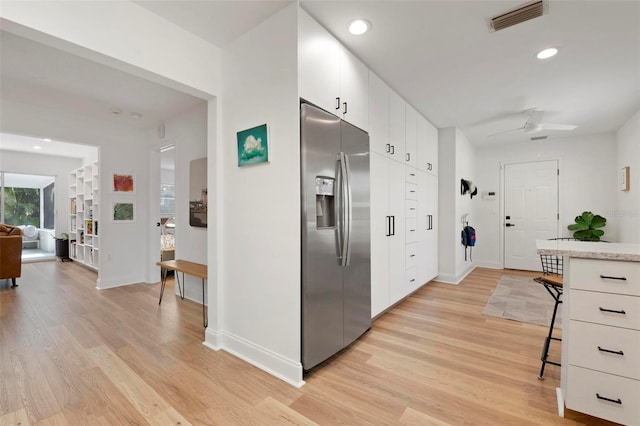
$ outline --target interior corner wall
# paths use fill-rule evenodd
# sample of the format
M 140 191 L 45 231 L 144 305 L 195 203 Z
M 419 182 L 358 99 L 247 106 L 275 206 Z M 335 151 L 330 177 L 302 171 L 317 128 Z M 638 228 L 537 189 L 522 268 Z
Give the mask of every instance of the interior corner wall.
M 222 270 L 222 348 L 293 384 L 300 384 L 302 380 L 300 321 L 300 172 L 298 75 L 297 60 L 297 4 L 293 3 L 229 44 L 223 51 L 222 135 L 225 142 L 222 147 L 223 176 L 222 245 L 223 259 L 218 263 Z M 238 167 L 236 132 L 267 123 L 269 163 Z
M 55 176 L 55 231 L 56 235 L 69 232 L 69 173 L 85 164 L 80 159 L 67 157 L 43 155 L 12 151 L 0 150 L 0 171 L 15 173 Z
M 620 219 L 616 214 L 616 199 L 618 191 L 616 184 L 617 175 L 615 134 L 600 134 L 588 136 L 556 138 L 530 143 L 516 143 L 481 146 L 476 149 L 475 159 L 479 192 L 486 191 L 496 191 L 498 201 L 488 201 L 479 197 L 475 222 L 478 226 L 478 244 L 474 249 L 474 261 L 481 266 L 503 268 L 502 230 L 503 222 L 500 216 L 500 207 L 502 180 L 501 168 L 503 164 L 551 160 L 559 159 L 560 167 L 559 196 L 560 230 L 561 236 L 570 236 L 567 226 L 573 222 L 574 217 L 586 210 L 607 217 L 604 239 L 615 242 L 620 240 L 618 230 Z
M 617 207 L 614 213 L 610 213 L 611 216 L 616 216 L 618 220 L 619 232 L 619 241 L 626 243 L 640 243 L 640 109 L 619 129 L 616 136 L 617 148 L 617 169 L 618 173 L 624 167 L 630 167 L 630 176 L 629 191 L 623 191 L 616 188 Z
M 461 243 L 461 233 L 465 225 L 462 221 L 463 215 L 467 215 L 467 220 L 469 225 L 474 227 L 478 238 L 477 244 L 482 246 L 482 236 L 485 230 L 480 227 L 476 221 L 476 206 L 479 202 L 480 197 L 476 196 L 472 199 L 470 194 L 461 194 L 460 187 L 461 178 L 470 181 L 477 185 L 476 172 L 476 161 L 474 148 L 462 132 L 456 128 L 455 130 L 456 136 L 455 141 L 456 145 L 455 166 L 455 181 L 457 185 L 454 222 L 455 256 L 455 269 L 456 283 L 462 279 L 473 269 L 474 263 L 472 260 L 476 251 L 476 247 L 468 248 L 465 252 L 465 248 Z M 480 194 L 479 186 L 478 190 Z
M 147 224 L 156 218 L 148 217 L 149 171 L 149 162 L 139 160 L 148 157 L 148 151 L 143 130 L 115 125 L 111 119 L 100 120 L 84 117 L 58 109 L 2 100 L 0 106 L 2 113 L 0 124 L 0 131 L 10 133 L 29 135 L 40 135 L 45 134 L 55 140 L 95 145 L 100 148 L 100 201 L 101 205 L 100 266 L 97 286 L 101 289 L 145 281 L 147 258 L 140 259 L 140 253 L 146 253 L 147 241 Z M 134 223 L 118 224 L 109 221 L 109 210 L 115 200 L 122 201 L 127 200 L 134 201 L 136 205 L 136 219 Z M 111 172 L 128 172 L 136 175 L 136 192 L 132 195 L 116 195 L 112 193 L 109 178 Z
M 189 210 L 190 197 L 190 165 L 191 161 L 207 157 L 207 103 L 203 101 L 195 107 L 181 114 L 165 120 L 165 136 L 162 144 L 175 144 L 175 215 L 176 219 L 175 238 L 175 258 L 187 260 L 198 263 L 207 264 L 207 239 L 208 227 L 195 227 L 190 225 Z M 184 293 L 186 298 L 202 303 L 201 279 L 185 275 Z M 215 169 L 209 169 L 206 174 L 215 173 Z M 178 293 L 177 286 L 174 292 Z
M 456 221 L 454 216 L 456 201 L 456 196 L 459 192 L 459 182 L 455 183 L 456 175 L 455 167 L 456 147 L 456 128 L 444 128 L 439 130 L 438 143 L 438 225 L 438 275 L 436 281 L 455 282 L 455 259 L 454 252 L 457 246 L 457 241 L 454 237 L 455 225 Z

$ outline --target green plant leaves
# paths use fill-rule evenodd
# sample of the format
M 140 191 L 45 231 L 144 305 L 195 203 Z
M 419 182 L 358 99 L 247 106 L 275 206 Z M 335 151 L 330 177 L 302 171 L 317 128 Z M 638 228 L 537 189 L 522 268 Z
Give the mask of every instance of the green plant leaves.
M 606 218 L 599 215 L 594 215 L 592 212 L 586 211 L 579 216 L 575 216 L 575 223 L 568 226 L 568 230 L 575 231 L 573 237 L 579 240 L 588 241 L 599 241 L 601 236 L 604 235 L 604 231 L 596 228 L 603 228 L 606 224 Z

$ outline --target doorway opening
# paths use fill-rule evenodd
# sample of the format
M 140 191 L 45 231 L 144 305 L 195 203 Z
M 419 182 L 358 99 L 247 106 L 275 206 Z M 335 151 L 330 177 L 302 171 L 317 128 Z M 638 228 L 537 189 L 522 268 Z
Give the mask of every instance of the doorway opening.
M 38 175 L 4 172 L 0 171 L 0 223 L 16 226 L 22 230 L 23 235 L 21 259 L 23 263 L 55 259 L 55 242 L 53 238 L 55 231 L 55 176 Z
M 175 213 L 175 145 L 168 145 L 160 148 L 160 164 L 161 168 L 160 179 L 160 213 L 161 235 L 161 253 L 160 257 L 162 261 L 175 259 L 175 226 L 176 226 Z

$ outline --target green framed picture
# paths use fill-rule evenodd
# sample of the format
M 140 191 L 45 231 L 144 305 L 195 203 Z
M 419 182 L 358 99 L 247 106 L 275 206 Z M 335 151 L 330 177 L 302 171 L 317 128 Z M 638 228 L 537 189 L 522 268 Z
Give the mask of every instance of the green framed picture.
M 269 161 L 268 134 L 268 129 L 267 124 L 262 124 L 262 125 L 238 132 L 237 133 L 238 161 L 238 167 L 255 164 L 266 163 Z
M 114 201 L 112 207 L 112 221 L 119 223 L 130 223 L 135 221 L 135 202 L 120 202 Z

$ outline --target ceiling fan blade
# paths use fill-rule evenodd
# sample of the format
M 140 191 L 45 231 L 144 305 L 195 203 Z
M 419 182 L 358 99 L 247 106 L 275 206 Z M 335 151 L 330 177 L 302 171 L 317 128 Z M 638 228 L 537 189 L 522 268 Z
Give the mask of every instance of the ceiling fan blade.
M 540 110 L 533 110 L 529 112 L 529 118 L 526 123 L 526 125 L 534 126 L 540 124 L 544 115 L 544 111 Z
M 573 130 L 579 126 L 575 125 L 558 124 L 550 123 L 541 123 L 542 129 L 547 130 L 564 130 L 568 131 Z
M 512 129 L 504 131 L 491 134 L 486 137 L 491 137 L 500 135 L 514 132 L 521 131 L 525 128 L 521 127 L 520 128 Z

